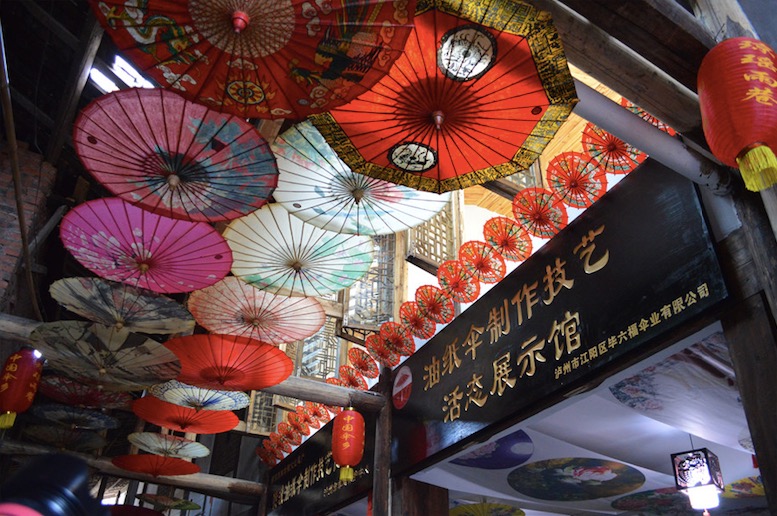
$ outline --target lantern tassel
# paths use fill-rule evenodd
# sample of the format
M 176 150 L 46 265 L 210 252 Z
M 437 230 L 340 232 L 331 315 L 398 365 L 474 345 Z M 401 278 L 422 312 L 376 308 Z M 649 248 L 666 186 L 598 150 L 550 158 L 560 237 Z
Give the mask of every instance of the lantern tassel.
M 0 415 L 0 429 L 4 429 L 3 430 L 11 428 L 15 424 L 16 412 L 8 411 Z
M 340 482 L 349 482 L 353 481 L 354 477 L 354 469 L 350 466 L 340 466 L 340 474 L 339 478 Z
M 777 158 L 774 153 L 767 145 L 760 144 L 755 146 L 750 147 L 736 158 L 737 163 L 739 166 L 746 188 L 751 191 L 759 191 L 767 189 L 777 183 Z

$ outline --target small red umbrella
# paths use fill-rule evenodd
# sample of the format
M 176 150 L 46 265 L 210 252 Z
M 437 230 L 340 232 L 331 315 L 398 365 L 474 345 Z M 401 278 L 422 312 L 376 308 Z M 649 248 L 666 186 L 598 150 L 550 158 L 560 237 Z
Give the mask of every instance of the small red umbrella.
M 647 158 L 646 154 L 624 141 L 594 124 L 588 122 L 582 132 L 582 143 L 585 154 L 594 160 L 606 173 L 617 174 L 628 174 Z
M 295 412 L 289 412 L 286 417 L 286 422 L 293 428 L 302 435 L 310 435 L 311 431 L 310 425 L 298 415 L 295 410 Z
M 388 348 L 384 342 L 378 334 L 370 334 L 365 340 L 365 346 L 372 356 L 380 363 L 388 367 L 393 367 L 399 363 L 400 356 L 392 350 Z
M 266 446 L 265 447 L 265 443 L 269 443 L 268 447 L 273 445 L 270 443 L 269 439 L 265 439 L 261 444 L 256 446 L 255 452 L 259 459 L 268 466 L 272 467 L 277 464 L 278 460 L 279 460 L 275 453 L 275 451 Z
M 469 303 L 474 301 L 478 298 L 480 291 L 480 285 L 478 280 L 457 260 L 446 260 L 438 267 L 437 276 L 440 287 L 451 296 L 454 301 L 462 303 Z
M 458 252 L 458 257 L 459 261 L 462 265 L 477 281 L 489 284 L 496 283 L 503 279 L 506 273 L 506 265 L 503 257 L 495 248 L 484 242 L 480 241 L 468 241 L 461 245 Z
M 317 417 L 314 417 L 310 409 L 307 408 L 306 405 L 297 405 L 295 408 L 295 412 L 301 421 L 305 423 L 312 429 L 317 429 L 321 427 L 321 423 Z
M 676 131 L 665 123 L 638 106 L 634 104 L 625 98 L 621 98 L 620 104 L 639 116 L 656 127 L 672 136 L 676 136 Z
M 396 322 L 391 321 L 380 324 L 379 337 L 387 348 L 393 352 L 401 356 L 410 356 L 415 350 L 415 342 L 410 330 L 406 327 Z
M 484 225 L 483 232 L 485 241 L 500 253 L 505 260 L 516 262 L 520 262 L 526 260 L 532 253 L 532 242 L 527 232 L 515 221 L 506 217 L 499 217 L 490 218 Z
M 162 476 L 172 476 L 193 474 L 200 472 L 200 467 L 193 463 L 183 459 L 151 454 L 139 454 L 137 455 L 123 455 L 112 458 L 111 460 L 114 465 L 125 470 L 142 473 L 149 474 L 155 477 Z
M 222 390 L 236 390 L 240 391 L 259 390 L 278 384 L 287 378 L 291 373 L 293 366 L 291 359 L 277 347 L 258 340 L 229 335 L 197 334 L 171 339 L 164 344 L 179 358 L 182 368 L 177 379 L 182 382 L 200 387 Z
M 129 410 L 133 399 L 132 395 L 126 392 L 116 392 L 105 390 L 93 385 L 89 385 L 57 375 L 46 375 L 41 378 L 38 391 L 42 394 L 58 402 L 78 407 L 108 409 L 120 409 Z
M 352 366 L 348 365 L 343 365 L 339 367 L 339 377 L 345 386 L 361 390 L 366 390 L 368 387 L 367 383 L 363 375 Z
M 409 328 L 413 336 L 423 339 L 431 338 L 435 333 L 437 323 L 423 313 L 418 303 L 414 301 L 406 301 L 400 305 L 399 316 L 401 324 Z
M 280 422 L 277 426 L 277 430 L 280 435 L 284 438 L 293 446 L 297 446 L 301 444 L 302 440 L 301 434 L 298 429 L 286 422 Z
M 331 417 L 328 411 L 321 403 L 306 401 L 305 404 L 305 408 L 310 411 L 311 417 L 316 419 L 322 424 L 327 423 L 331 418 Z
M 541 188 L 532 187 L 521 190 L 513 199 L 512 206 L 514 216 L 521 226 L 532 235 L 543 238 L 550 238 L 567 225 L 568 216 L 565 208 L 553 191 Z
M 364 376 L 368 378 L 376 378 L 379 374 L 379 370 L 376 363 L 369 353 L 357 347 L 353 347 L 348 350 L 348 359 L 351 365 Z
M 166 402 L 153 396 L 146 396 L 137 400 L 133 404 L 133 412 L 142 419 L 148 422 L 174 431 L 187 432 L 198 434 L 214 434 L 229 431 L 236 427 L 240 421 L 233 411 L 211 411 L 197 410 Z
M 451 297 L 441 288 L 431 285 L 424 285 L 417 288 L 415 294 L 415 301 L 421 314 L 436 323 L 445 324 L 453 320 L 455 313 L 454 303 Z
M 554 157 L 547 165 L 546 177 L 551 190 L 555 193 L 562 203 L 574 208 L 584 209 L 590 207 L 607 192 L 607 181 L 604 169 L 598 166 L 596 161 L 580 153 L 574 152 L 563 152 Z
M 276 453 L 280 455 L 278 458 L 283 458 L 283 453 L 290 453 L 293 449 L 291 444 L 285 436 L 277 432 L 271 432 L 269 435 L 269 440 L 272 445 L 276 451 Z

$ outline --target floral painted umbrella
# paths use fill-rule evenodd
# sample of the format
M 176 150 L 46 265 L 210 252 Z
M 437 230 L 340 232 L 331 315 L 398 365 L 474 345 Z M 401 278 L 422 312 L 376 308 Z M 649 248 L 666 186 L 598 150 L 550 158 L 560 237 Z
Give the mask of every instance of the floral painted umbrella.
M 31 333 L 30 337 L 48 362 L 49 366 L 72 378 L 91 384 L 96 384 L 108 390 L 119 391 L 131 391 L 144 389 L 151 385 L 166 381 L 175 377 L 180 372 L 180 363 L 174 354 L 165 348 L 163 344 L 139 334 L 99 324 L 76 321 L 58 321 L 39 324 Z
M 286 422 L 293 428 L 302 435 L 309 436 L 311 432 L 311 426 L 295 412 L 287 413 Z
M 312 417 L 316 419 L 322 424 L 326 423 L 332 418 L 329 412 L 323 404 L 315 402 L 305 401 L 305 407 L 310 413 Z
M 272 432 L 268 435 L 269 441 L 274 447 L 276 453 L 280 455 L 278 458 L 281 459 L 283 458 L 283 453 L 289 453 L 293 451 L 292 444 L 288 441 L 287 437 L 277 432 Z
M 400 323 L 408 328 L 414 337 L 421 339 L 427 339 L 432 337 L 435 333 L 437 323 L 423 312 L 417 302 L 413 301 L 407 301 L 400 304 L 399 317 Z
M 461 245 L 458 252 L 458 260 L 471 276 L 480 282 L 488 284 L 496 283 L 505 277 L 506 269 L 506 265 L 502 256 L 497 250 L 485 242 L 477 241 L 468 241 Z
M 361 390 L 367 390 L 368 386 L 364 376 L 352 366 L 348 365 L 341 365 L 338 370 L 340 378 L 344 385 L 344 386 Z
M 521 262 L 527 259 L 532 253 L 532 242 L 527 232 L 515 221 L 506 217 L 494 217 L 486 221 L 483 228 L 484 239 L 488 244 L 501 254 L 504 259 L 513 262 Z
M 259 340 L 276 345 L 305 339 L 319 331 L 325 322 L 325 312 L 319 301 L 312 297 L 291 297 L 275 295 L 257 288 L 233 276 L 229 276 L 212 286 L 192 292 L 188 299 L 188 307 L 199 324 L 213 333 L 236 335 Z
M 365 340 L 365 346 L 372 356 L 380 363 L 388 367 L 393 367 L 399 363 L 400 357 L 397 353 L 388 347 L 379 334 L 369 334 Z
M 224 277 L 232 266 L 232 256 L 229 247 L 222 236 L 209 224 L 173 219 L 151 213 L 117 198 L 100 198 L 80 204 L 63 217 L 60 228 L 61 239 L 66 249 L 85 267 L 106 279 L 118 281 L 137 287 L 164 293 L 188 292 L 211 285 Z
M 402 49 L 410 29 L 416 2 L 400 3 L 383 0 L 364 2 L 333 1 L 311 2 L 292 0 L 282 3 L 259 0 L 235 0 L 227 2 L 150 0 L 139 2 L 132 0 L 90 0 L 94 13 L 119 50 L 142 71 L 166 88 L 174 89 L 195 102 L 245 118 L 300 118 L 342 104 L 365 92 L 388 71 Z
M 140 289 L 124 284 L 91 277 L 75 277 L 57 280 L 50 285 L 49 292 L 58 303 L 69 310 L 90 320 L 108 326 L 115 325 L 118 329 L 126 328 L 130 331 L 157 334 L 187 333 L 194 329 L 195 322 L 191 314 L 177 301 L 149 290 Z
M 425 191 L 442 192 L 469 187 L 525 170 L 534 162 L 568 116 L 576 100 L 574 85 L 558 35 L 549 16 L 525 3 L 505 0 L 493 0 L 488 3 L 420 0 L 416 12 L 414 27 L 402 54 L 389 73 L 369 91 L 347 105 L 309 118 L 350 168 L 360 173 Z
M 101 430 L 118 428 L 120 423 L 118 419 L 101 412 L 64 405 L 44 403 L 31 406 L 31 413 L 39 418 L 72 428 L 78 428 L 90 430 Z
M 155 397 L 147 395 L 133 402 L 133 412 L 140 418 L 155 425 L 175 431 L 199 434 L 212 434 L 224 432 L 234 429 L 240 421 L 233 411 L 200 411 L 166 402 Z
M 155 477 L 162 476 L 172 476 L 193 474 L 200 472 L 200 467 L 193 463 L 179 458 L 149 454 L 141 454 L 137 455 L 122 455 L 112 458 L 111 461 L 116 467 L 129 471 L 148 474 Z
M 415 350 L 415 342 L 410 330 L 406 327 L 394 321 L 390 321 L 381 324 L 379 332 L 379 337 L 387 348 L 393 352 L 401 356 L 409 356 L 413 354 Z
M 60 375 L 43 375 L 38 386 L 38 392 L 45 396 L 63 404 L 85 408 L 116 409 L 130 410 L 133 397 L 130 393 L 109 391 L 96 386 L 76 381 Z
M 76 152 L 87 170 L 113 194 L 154 213 L 178 219 L 210 222 L 230 220 L 254 211 L 266 203 L 277 183 L 278 172 L 274 157 L 266 141 L 255 127 L 238 116 L 224 114 L 186 100 L 172 91 L 136 88 L 118 91 L 99 97 L 82 110 L 74 126 L 73 142 Z
M 141 450 L 153 454 L 179 458 L 201 458 L 210 455 L 210 450 L 204 445 L 195 441 L 174 435 L 152 432 L 132 432 L 127 437 L 128 441 Z
M 437 276 L 439 285 L 454 301 L 462 303 L 469 303 L 474 301 L 479 297 L 480 291 L 480 287 L 479 280 L 475 278 L 469 270 L 459 260 L 446 260 L 438 267 Z
M 607 181 L 604 169 L 598 166 L 597 162 L 580 153 L 574 152 L 563 152 L 553 158 L 547 165 L 546 176 L 549 186 L 563 204 L 575 208 L 584 209 L 590 207 L 607 192 Z
M 255 452 L 257 456 L 264 463 L 269 467 L 272 467 L 276 465 L 279 459 L 276 454 L 274 446 L 269 439 L 264 439 L 262 443 L 255 448 Z
M 512 207 L 515 218 L 529 234 L 542 238 L 550 238 L 567 225 L 568 221 L 567 211 L 557 195 L 553 191 L 541 188 L 532 187 L 521 190 L 513 199 Z
M 97 432 L 83 429 L 59 425 L 26 425 L 23 430 L 23 435 L 34 441 L 50 445 L 62 450 L 66 450 L 76 452 L 91 452 L 104 447 L 107 443 L 106 439 Z
M 364 376 L 368 378 L 377 378 L 379 375 L 379 370 L 376 363 L 369 353 L 364 350 L 357 347 L 353 347 L 348 350 L 348 360 L 355 370 L 359 372 Z
M 272 148 L 277 158 L 280 174 L 278 186 L 273 195 L 274 199 L 295 216 L 318 227 L 340 233 L 368 235 L 381 235 L 395 233 L 409 229 L 429 220 L 443 209 L 450 200 L 450 195 L 425 192 L 354 172 L 341 160 L 311 123 L 307 121 L 298 124 L 287 130 L 273 142 Z
M 452 321 L 455 315 L 455 310 L 452 298 L 442 289 L 432 285 L 424 285 L 417 288 L 415 294 L 415 301 L 421 314 L 436 323 L 442 324 L 446 324 Z
M 293 426 L 286 422 L 280 422 L 277 426 L 278 434 L 282 436 L 287 442 L 293 446 L 297 446 L 301 444 L 302 440 L 302 436 L 298 429 L 294 428 Z
M 246 216 L 232 221 L 223 234 L 233 252 L 234 260 L 232 271 L 234 275 L 256 287 L 277 295 L 292 296 L 325 296 L 339 291 L 352 285 L 366 274 L 373 262 L 373 242 L 370 236 L 346 235 L 318 228 L 299 219 L 277 204 L 270 204 Z
M 594 124 L 588 122 L 582 132 L 582 143 L 585 154 L 594 160 L 606 173 L 617 174 L 626 174 L 632 171 L 647 158 L 646 154 L 624 141 Z
M 148 391 L 152 395 L 167 402 L 197 410 L 240 410 L 250 405 L 250 398 L 245 392 L 237 391 L 218 390 L 198 387 L 175 380 L 171 380 L 167 382 L 151 386 Z
M 297 405 L 295 408 L 295 412 L 298 418 L 312 429 L 316 429 L 320 428 L 321 424 L 320 420 L 316 417 L 314 417 L 311 410 L 304 405 Z

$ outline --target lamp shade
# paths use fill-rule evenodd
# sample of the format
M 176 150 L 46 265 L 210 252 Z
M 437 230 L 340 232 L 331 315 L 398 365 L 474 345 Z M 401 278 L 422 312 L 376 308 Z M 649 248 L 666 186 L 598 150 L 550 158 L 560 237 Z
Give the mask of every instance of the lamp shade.
M 708 509 L 717 507 L 718 503 L 717 493 L 723 492 L 724 484 L 719 461 L 717 456 L 706 448 L 671 454 L 675 481 L 677 489 L 688 494 L 693 509 Z
M 700 65 L 697 78 L 698 91 L 704 134 L 713 154 L 725 164 L 740 169 L 746 186 L 749 190 L 756 191 L 766 189 L 777 182 L 777 160 L 773 151 L 777 146 L 777 55 L 774 50 L 762 41 L 746 37 L 738 37 L 722 41 L 708 52 Z
M 24 412 L 29 409 L 35 396 L 40 378 L 43 362 L 32 348 L 25 347 L 7 357 L 0 378 L 0 429 L 7 429 L 12 427 L 17 413 Z
M 365 434 L 365 424 L 363 416 L 352 408 L 348 407 L 338 414 L 335 418 L 332 433 L 332 454 L 334 462 L 340 467 L 340 482 L 348 482 L 354 479 L 353 467 L 359 464 L 363 457 Z

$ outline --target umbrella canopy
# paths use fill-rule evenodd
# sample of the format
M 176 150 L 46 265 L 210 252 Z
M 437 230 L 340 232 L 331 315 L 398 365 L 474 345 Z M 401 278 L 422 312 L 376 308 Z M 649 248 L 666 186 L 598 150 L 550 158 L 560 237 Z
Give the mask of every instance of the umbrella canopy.
M 341 365 L 338 371 L 340 380 L 342 381 L 344 386 L 361 390 L 367 390 L 368 385 L 363 375 L 352 366 L 348 365 Z
M 157 334 L 187 333 L 194 329 L 195 322 L 191 314 L 178 302 L 149 290 L 139 289 L 125 284 L 89 277 L 76 277 L 57 280 L 50 285 L 49 292 L 58 303 L 69 310 L 90 320 L 109 326 L 114 325 L 119 329 L 126 328 L 130 331 Z
M 379 370 L 376 363 L 369 353 L 357 347 L 353 347 L 348 350 L 348 361 L 354 368 L 364 376 L 368 378 L 377 378 L 379 375 Z M 310 406 L 305 408 L 310 412 Z
M 142 473 L 149 474 L 155 477 L 160 476 L 172 476 L 192 474 L 200 472 L 200 467 L 188 461 L 178 458 L 149 454 L 142 454 L 138 455 L 123 455 L 115 457 L 111 459 L 112 463 L 117 467 L 125 470 Z
M 245 391 L 252 390 L 259 390 L 278 384 L 287 378 L 292 372 L 293 364 L 290 358 L 276 346 L 252 339 L 237 336 L 208 334 L 199 334 L 171 339 L 164 344 L 179 357 L 182 367 L 181 374 L 177 377 L 179 381 L 205 388 Z
M 485 242 L 479 241 L 468 241 L 461 245 L 458 252 L 458 257 L 459 261 L 469 274 L 478 281 L 489 284 L 496 283 L 505 277 L 506 269 L 506 265 L 503 257 L 497 250 Z
M 277 426 L 277 430 L 279 435 L 283 437 L 289 443 L 293 446 L 297 446 L 301 444 L 302 440 L 302 435 L 300 431 L 296 428 L 286 422 L 280 422 Z
M 644 161 L 647 155 L 626 142 L 588 121 L 582 132 L 582 143 L 585 154 L 594 160 L 606 173 L 617 174 L 627 174 Z
M 396 322 L 390 321 L 381 324 L 379 332 L 379 337 L 387 348 L 393 352 L 401 356 L 409 356 L 413 354 L 415 350 L 415 342 L 409 328 L 406 327 Z
M 135 432 L 128 435 L 127 438 L 130 443 L 142 450 L 153 454 L 179 458 L 201 458 L 209 455 L 210 451 L 206 446 L 198 442 L 174 435 L 150 432 Z
M 215 2 L 208 0 L 151 0 L 140 2 L 121 0 L 92 0 L 91 4 L 97 17 L 120 51 L 138 67 L 163 86 L 172 89 L 199 103 L 246 118 L 300 118 L 344 103 L 363 93 L 387 72 L 403 47 L 409 31 L 415 4 L 382 0 L 363 2 L 336 0 L 326 2 L 242 0 Z
M 306 401 L 305 403 L 305 407 L 310 413 L 312 417 L 316 419 L 322 424 L 327 423 L 331 418 L 330 414 L 326 409 L 323 404 L 314 402 Z
M 28 425 L 24 427 L 23 434 L 31 440 L 52 446 L 59 449 L 80 452 L 91 452 L 104 447 L 107 443 L 106 439 L 96 432 L 88 430 L 58 425 Z
M 342 233 L 369 235 L 384 235 L 406 230 L 429 220 L 446 206 L 450 199 L 450 195 L 424 192 L 353 172 L 337 155 L 311 123 L 307 121 L 298 124 L 289 129 L 273 142 L 272 148 L 277 157 L 280 174 L 278 187 L 272 197 L 291 213 L 304 221 L 324 229 Z
M 373 242 L 370 236 L 346 235 L 318 228 L 299 219 L 277 204 L 270 204 L 246 216 L 232 221 L 223 234 L 233 252 L 234 260 L 232 271 L 234 275 L 259 288 L 277 295 L 294 296 L 324 296 L 349 287 L 365 275 L 373 262 Z
M 186 100 L 175 93 L 159 89 L 130 89 L 110 93 L 97 98 L 82 111 L 74 126 L 73 142 L 77 153 L 87 170 L 113 194 L 152 212 L 174 218 L 196 221 L 214 221 L 229 220 L 251 212 L 266 203 L 277 183 L 278 173 L 274 157 L 266 141 L 256 128 L 237 116 L 223 114 Z
M 167 402 L 197 410 L 240 410 L 250 405 L 250 398 L 245 392 L 208 389 L 186 384 L 177 380 L 171 380 L 164 383 L 151 386 L 149 390 L 150 394 Z
M 372 356 L 380 363 L 388 367 L 393 367 L 399 363 L 400 355 L 386 345 L 386 342 L 381 338 L 379 334 L 369 334 L 365 340 L 365 346 Z
M 139 334 L 130 332 L 125 328 L 120 330 L 112 326 L 76 321 L 59 321 L 39 324 L 31 333 L 30 337 L 48 362 L 49 366 L 71 377 L 88 383 L 97 384 L 109 390 L 122 391 L 142 390 L 150 386 L 173 378 L 180 372 L 180 365 L 175 355 L 162 344 Z
M 313 415 L 312 411 L 304 405 L 297 405 L 295 408 L 295 412 L 297 416 L 300 420 L 305 423 L 312 429 L 317 429 L 322 425 L 319 419 Z
M 34 416 L 72 428 L 80 428 L 90 430 L 101 430 L 118 428 L 120 422 L 115 418 L 101 412 L 58 404 L 47 404 L 32 405 L 31 411 Z
M 224 277 L 232 265 L 231 251 L 221 235 L 209 224 L 174 219 L 151 213 L 117 198 L 100 198 L 80 204 L 63 217 L 60 228 L 60 236 L 65 247 L 84 266 L 104 278 L 163 293 L 188 292 L 211 285 Z
M 312 116 L 311 120 L 348 166 L 360 173 L 425 191 L 442 192 L 469 187 L 525 170 L 535 161 L 571 111 L 576 99 L 574 85 L 558 35 L 548 15 L 520 1 L 494 0 L 485 4 L 448 0 L 422 1 L 418 4 L 413 30 L 403 53 L 389 73 L 368 92 L 343 107 L 333 109 L 330 113 Z
M 188 299 L 188 307 L 199 324 L 213 333 L 235 335 L 259 340 L 275 345 L 302 340 L 313 335 L 321 329 L 326 319 L 325 311 L 317 299 L 310 297 L 291 297 L 275 295 L 257 288 L 233 276 L 228 276 L 214 285 L 191 293 Z
M 431 338 L 435 333 L 436 329 L 436 322 L 423 313 L 418 303 L 414 301 L 406 301 L 400 305 L 399 318 L 401 324 L 407 327 L 416 338 L 425 339 Z M 417 290 L 416 295 L 419 295 Z
M 453 320 L 455 313 L 454 304 L 452 298 L 442 289 L 432 285 L 424 285 L 417 288 L 415 295 L 415 301 L 422 316 L 429 318 L 435 323 L 446 324 Z
M 527 232 L 515 221 L 506 217 L 493 217 L 485 222 L 483 229 L 484 238 L 487 243 L 499 252 L 505 260 L 516 262 L 520 262 L 526 260 L 532 253 L 532 242 Z
M 296 430 L 302 435 L 308 436 L 311 432 L 311 428 L 307 421 L 299 416 L 296 411 L 288 413 L 286 417 L 286 421 L 290 426 Z
M 292 445 L 287 438 L 287 437 L 277 432 L 272 432 L 268 435 L 269 437 L 269 442 L 272 446 L 268 448 L 273 450 L 278 458 L 282 459 L 284 453 L 289 453 L 293 450 Z
M 550 238 L 567 225 L 568 219 L 567 211 L 557 195 L 553 191 L 541 188 L 525 188 L 515 195 L 512 204 L 512 208 L 515 218 L 524 229 L 530 234 L 542 238 Z
M 132 395 L 126 392 L 119 392 L 109 391 L 93 385 L 89 385 L 60 375 L 43 375 L 38 386 L 38 392 L 55 401 L 68 405 L 89 408 L 130 410 L 131 403 L 133 399 Z
M 145 396 L 133 402 L 133 412 L 142 419 L 155 425 L 175 431 L 188 432 L 198 434 L 212 434 L 224 432 L 231 430 L 240 422 L 238 418 L 232 411 L 199 411 L 163 401 L 153 396 Z
M 547 165 L 546 178 L 551 189 L 555 193 L 562 203 L 574 208 L 584 209 L 591 206 L 607 192 L 607 181 L 604 168 L 598 166 L 598 162 L 578 152 L 563 152 L 552 159 Z
M 156 494 L 150 494 L 145 493 L 137 495 L 137 498 L 143 502 L 152 504 L 155 509 L 184 511 L 200 509 L 200 505 L 190 500 L 186 499 Z
M 446 260 L 438 267 L 437 276 L 439 285 L 454 301 L 462 303 L 469 303 L 474 301 L 479 297 L 480 291 L 480 286 L 479 282 L 465 266 L 459 260 Z

